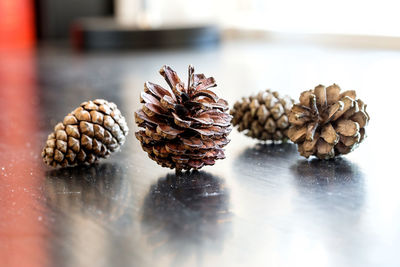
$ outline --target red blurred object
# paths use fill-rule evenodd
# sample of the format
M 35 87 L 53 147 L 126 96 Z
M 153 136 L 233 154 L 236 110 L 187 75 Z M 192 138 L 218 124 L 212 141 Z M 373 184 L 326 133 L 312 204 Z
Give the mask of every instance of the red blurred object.
M 45 210 L 40 200 L 36 197 L 40 192 L 44 177 L 41 162 L 36 159 L 41 147 L 36 138 L 32 137 L 32 133 L 37 131 L 37 117 L 38 111 L 37 100 L 35 59 L 34 11 L 33 0 L 0 0 L 0 105 L 4 111 L 0 119 L 0 137 L 4 146 L 0 148 L 0 216 L 1 227 L 0 232 L 0 266 L 15 267 L 25 266 L 36 267 L 47 266 L 45 249 L 47 232 L 42 220 L 45 220 Z M 32 155 L 27 157 L 20 157 L 26 149 L 32 149 Z M 11 146 L 13 149 L 4 149 Z
M 35 42 L 35 37 L 34 30 L 35 26 L 34 17 L 34 7 L 33 0 L 0 0 L 0 49 L 13 49 L 30 48 L 34 46 Z
M 45 223 L 46 210 L 39 196 L 44 182 L 44 172 L 40 158 L 41 144 L 38 137 L 33 135 L 37 130 L 39 108 L 38 103 L 38 96 L 36 84 L 35 54 L 32 48 L 24 48 L 20 42 L 14 49 L 0 51 L 0 105 L 2 109 L 2 116 L 0 116 L 0 139 L 2 143 L 0 147 L 0 259 L 0 267 L 47 267 L 46 247 L 48 234 Z M 25 156 L 21 156 L 28 150 L 32 151 Z

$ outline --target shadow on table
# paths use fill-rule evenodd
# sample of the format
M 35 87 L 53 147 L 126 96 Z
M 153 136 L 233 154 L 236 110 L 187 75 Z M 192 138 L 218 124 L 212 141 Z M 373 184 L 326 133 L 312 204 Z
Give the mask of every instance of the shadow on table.
M 265 144 L 259 143 L 254 146 L 246 149 L 241 153 L 235 162 L 235 164 L 244 165 L 248 164 L 255 165 L 260 165 L 278 163 L 285 162 L 289 160 L 290 161 L 297 157 L 297 150 L 295 145 L 291 143 L 269 144 Z
M 340 157 L 335 159 L 329 160 L 321 160 L 317 159 L 307 160 L 300 160 L 295 164 L 291 166 L 291 171 L 296 177 L 300 184 L 307 185 L 316 185 L 325 186 L 331 184 L 340 184 L 359 183 L 359 181 L 363 176 L 361 172 L 356 164 L 351 162 L 344 158 Z
M 45 187 L 48 206 L 54 212 L 70 216 L 68 217 L 84 216 L 88 216 L 94 219 L 113 221 L 117 220 L 124 212 L 127 205 L 131 205 L 130 200 L 131 193 L 129 183 L 125 176 L 123 169 L 119 164 L 111 163 L 102 163 L 89 166 L 81 166 L 70 168 L 63 168 L 46 172 L 46 180 Z
M 333 207 L 337 207 L 355 211 L 363 205 L 364 199 L 364 175 L 356 164 L 344 158 L 340 157 L 332 160 L 321 160 L 317 159 L 307 160 L 301 160 L 291 166 L 291 171 L 295 178 L 295 184 L 298 190 L 311 198 L 314 198 L 319 205 L 332 208 Z
M 243 188 L 246 188 L 252 192 L 258 192 L 263 195 L 266 194 L 264 190 L 268 190 L 277 186 L 285 183 L 290 175 L 288 168 L 298 158 L 296 146 L 291 143 L 283 143 L 279 144 L 256 144 L 255 146 L 247 148 L 235 159 L 233 165 L 234 175 Z
M 230 227 L 230 222 L 231 214 L 229 210 L 229 193 L 226 188 L 223 180 L 209 173 L 194 171 L 190 173 L 184 173 L 178 176 L 174 174 L 169 174 L 165 177 L 159 179 L 156 183 L 152 185 L 144 201 L 142 225 L 144 231 L 148 237 L 148 242 L 153 245 L 160 244 L 154 252 L 157 253 L 169 253 L 174 254 L 174 259 L 175 263 L 183 261 L 183 259 L 192 256 L 192 253 L 199 254 L 206 250 L 217 251 L 221 249 L 225 238 Z

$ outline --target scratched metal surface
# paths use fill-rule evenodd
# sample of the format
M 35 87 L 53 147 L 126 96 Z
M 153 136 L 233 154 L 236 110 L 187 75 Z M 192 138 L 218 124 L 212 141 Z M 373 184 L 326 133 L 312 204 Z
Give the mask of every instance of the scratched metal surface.
M 35 53 L 6 55 L 0 63 L 0 126 L 0 266 L 273 266 L 400 266 L 398 251 L 400 244 L 400 200 L 396 133 L 400 130 L 397 122 L 398 72 L 400 65 L 400 51 L 326 47 L 302 44 L 230 41 L 215 48 L 199 50 L 157 50 L 136 52 L 75 54 L 66 50 L 48 47 Z M 215 77 L 219 85 L 217 92 L 231 103 L 240 97 L 268 87 L 293 96 L 320 83 L 329 84 L 335 82 L 345 89 L 357 89 L 360 97 L 367 103 L 371 121 L 367 129 L 369 137 L 352 154 L 334 161 L 306 161 L 298 156 L 294 144 L 262 145 L 234 131 L 226 151 L 227 159 L 190 176 L 176 177 L 173 171 L 161 168 L 149 159 L 141 149 L 133 134 L 136 129 L 133 113 L 139 106 L 139 94 L 146 80 L 162 83 L 158 70 L 163 64 L 171 65 L 184 75 L 190 62 L 198 71 Z M 81 102 L 92 98 L 104 98 L 116 102 L 128 121 L 131 131 L 121 152 L 95 166 L 53 171 L 41 163 L 40 150 L 54 124 Z

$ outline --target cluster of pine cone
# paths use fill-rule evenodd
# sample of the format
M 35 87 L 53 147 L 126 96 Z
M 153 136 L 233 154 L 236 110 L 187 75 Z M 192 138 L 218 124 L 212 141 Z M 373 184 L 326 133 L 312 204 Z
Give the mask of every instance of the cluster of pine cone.
M 365 127 L 370 119 L 364 102 L 356 98 L 356 92 L 352 90 L 342 92 L 338 85 L 334 84 L 328 87 L 319 85 L 313 89 L 301 93 L 298 103 L 293 105 L 294 101 L 287 97 L 281 98 L 278 93 L 268 90 L 261 92 L 256 96 L 251 96 L 235 103 L 231 113 L 233 117 L 232 124 L 238 127 L 238 131 L 244 131 L 247 136 L 266 141 L 285 141 L 289 139 L 298 145 L 298 149 L 301 155 L 307 158 L 312 155 L 322 159 L 330 159 L 352 151 L 365 139 Z
M 303 157 L 315 156 L 321 159 L 328 159 L 351 152 L 365 139 L 365 127 L 370 119 L 363 101 L 356 98 L 356 92 L 352 90 L 342 92 L 339 86 L 335 84 L 328 87 L 319 85 L 313 89 L 301 93 L 298 104 L 289 97 L 282 97 L 276 92 L 265 90 L 254 96 L 246 97 L 235 103 L 229 115 L 227 101 L 219 97 L 211 89 L 216 86 L 215 78 L 195 73 L 191 65 L 188 70 L 188 81 L 186 85 L 169 66 L 163 66 L 160 71 L 169 87 L 165 88 L 150 82 L 146 82 L 140 97 L 142 108 L 135 112 L 135 120 L 140 129 L 135 134 L 145 152 L 161 166 L 181 170 L 199 169 L 206 165 L 213 165 L 216 160 L 225 158 L 224 148 L 229 142 L 228 136 L 231 131 L 231 123 L 248 136 L 265 141 L 284 142 L 289 139 L 298 145 L 299 152 Z M 50 166 L 70 166 L 94 163 L 101 158 L 105 158 L 122 146 L 129 131 L 126 121 L 115 104 L 101 99 L 84 102 L 55 126 L 54 132 L 50 134 L 42 153 L 43 161 Z

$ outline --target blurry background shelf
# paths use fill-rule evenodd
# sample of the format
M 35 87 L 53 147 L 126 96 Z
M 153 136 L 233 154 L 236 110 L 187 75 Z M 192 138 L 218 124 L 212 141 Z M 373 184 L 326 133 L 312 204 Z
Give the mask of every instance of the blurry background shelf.
M 148 48 L 173 47 L 196 46 L 204 46 L 219 44 L 220 36 L 219 28 L 215 25 L 190 25 L 171 27 L 173 26 L 143 29 L 133 26 L 127 26 L 119 24 L 114 18 L 87 18 L 75 21 L 72 27 L 72 41 L 76 49 L 83 50 L 125 49 Z

